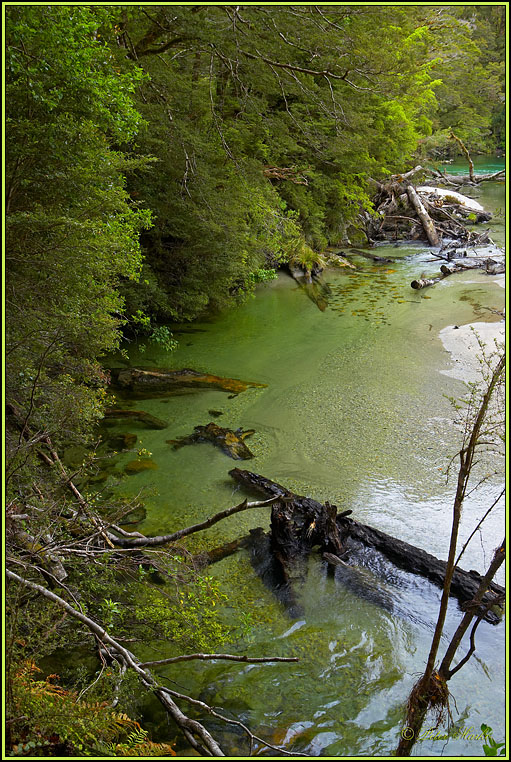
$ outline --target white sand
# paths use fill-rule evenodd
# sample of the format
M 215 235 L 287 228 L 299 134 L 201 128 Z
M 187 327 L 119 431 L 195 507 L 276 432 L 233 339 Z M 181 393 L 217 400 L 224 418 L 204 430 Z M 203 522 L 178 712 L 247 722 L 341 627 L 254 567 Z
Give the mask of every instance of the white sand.
M 505 320 L 497 322 L 480 322 L 464 325 L 457 328 L 449 326 L 440 331 L 440 337 L 446 350 L 450 353 L 453 366 L 450 370 L 440 371 L 446 375 L 466 381 L 477 381 L 480 377 L 480 363 L 478 358 L 482 354 L 478 336 L 486 348 L 486 353 L 490 354 L 496 350 L 495 342 L 501 343 L 505 341 Z

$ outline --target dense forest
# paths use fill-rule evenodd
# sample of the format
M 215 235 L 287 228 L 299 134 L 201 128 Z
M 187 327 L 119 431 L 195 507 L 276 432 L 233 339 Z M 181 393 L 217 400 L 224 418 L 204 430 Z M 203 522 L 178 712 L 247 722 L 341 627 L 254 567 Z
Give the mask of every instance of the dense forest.
M 226 310 L 246 300 L 281 267 L 294 264 L 310 271 L 326 248 L 364 242 L 362 213 L 372 213 L 372 183 L 421 163 L 456 156 L 460 146 L 449 137 L 454 131 L 471 153 L 505 151 L 505 6 L 335 5 L 35 5 L 8 4 L 5 13 L 5 278 L 6 562 L 10 579 L 6 594 L 6 649 L 7 753 L 31 756 L 143 756 L 176 754 L 170 746 L 153 742 L 140 725 L 143 688 L 154 692 L 175 719 L 179 709 L 138 664 L 131 674 L 111 657 L 117 646 L 147 637 L 175 642 L 177 653 L 215 650 L 230 637 L 214 605 L 223 594 L 213 579 L 170 550 L 120 552 L 105 529 L 134 506 L 103 504 L 88 487 L 87 476 L 94 472 L 99 423 L 110 403 L 109 373 L 102 360 L 126 339 L 140 339 L 173 351 L 172 323 L 190 321 Z M 81 663 L 72 662 L 58 681 L 46 675 L 52 656 L 82 653 Z M 62 464 L 61 453 L 74 447 L 83 451 L 83 462 L 73 470 Z M 210 751 L 208 733 L 188 719 L 188 746 L 193 732 Z M 115 622 L 116 646 L 103 638 Z

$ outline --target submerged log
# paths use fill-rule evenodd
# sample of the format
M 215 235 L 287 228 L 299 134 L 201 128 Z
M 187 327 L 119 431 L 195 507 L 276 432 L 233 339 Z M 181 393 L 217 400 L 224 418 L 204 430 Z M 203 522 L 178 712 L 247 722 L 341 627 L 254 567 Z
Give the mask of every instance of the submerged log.
M 196 443 L 210 442 L 234 459 L 249 459 L 254 457 L 244 441 L 248 437 L 254 434 L 254 430 L 244 431 L 240 428 L 235 431 L 221 427 L 211 422 L 205 426 L 201 425 L 194 427 L 194 433 L 186 437 L 174 440 L 167 440 L 167 443 L 174 445 L 174 450 L 183 446 Z
M 223 559 L 232 555 L 242 548 L 246 548 L 249 546 L 251 539 L 251 535 L 245 535 L 237 539 L 223 544 L 208 551 L 204 551 L 198 554 L 193 557 L 193 563 L 196 568 L 203 568 L 207 566 L 218 562 Z
M 340 552 L 331 546 L 322 548 L 324 552 L 343 558 L 343 547 L 349 549 L 350 538 L 364 545 L 379 551 L 398 567 L 406 571 L 423 576 L 438 586 L 443 587 L 446 568 L 446 562 L 439 559 L 419 548 L 389 535 L 372 527 L 360 523 L 349 517 L 350 510 L 336 517 L 339 533 L 338 537 L 342 539 Z M 329 504 L 323 505 L 312 499 L 296 495 L 281 485 L 257 474 L 236 468 L 229 472 L 232 477 L 245 486 L 265 496 L 281 497 L 290 506 L 311 506 L 320 516 L 322 511 L 328 514 Z M 453 577 L 450 594 L 458 599 L 462 607 L 471 601 L 483 577 L 476 571 L 465 571 L 456 567 Z M 483 607 L 492 603 L 494 593 L 501 595 L 506 591 L 500 586 L 492 582 L 490 589 L 483 598 Z M 495 625 L 501 618 L 490 609 L 484 613 L 484 618 Z M 298 510 L 298 523 L 302 522 Z
M 359 249 L 351 249 L 350 252 L 371 260 L 377 263 L 393 263 L 395 260 L 391 258 L 378 256 L 368 251 L 363 250 Z
M 236 379 L 221 377 L 196 371 L 191 369 L 171 370 L 156 368 L 148 368 L 142 369 L 132 368 L 121 370 L 118 375 L 117 381 L 120 386 L 136 391 L 141 391 L 149 394 L 160 393 L 170 394 L 181 389 L 216 389 L 237 394 L 244 391 L 250 387 L 265 388 L 266 384 L 258 383 Z
M 111 419 L 116 418 L 124 418 L 133 419 L 138 421 L 148 428 L 156 429 L 160 430 L 168 427 L 168 423 L 153 416 L 145 411 L 135 410 L 128 410 L 112 408 L 107 408 L 104 413 L 105 418 Z

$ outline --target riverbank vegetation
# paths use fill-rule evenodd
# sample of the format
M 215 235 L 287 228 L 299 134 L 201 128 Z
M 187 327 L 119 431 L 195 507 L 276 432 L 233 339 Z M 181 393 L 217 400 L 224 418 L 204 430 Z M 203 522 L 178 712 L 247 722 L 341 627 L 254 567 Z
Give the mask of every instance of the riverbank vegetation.
M 11 577 L 6 596 L 7 751 L 24 755 L 172 754 L 171 748 L 154 748 L 136 721 L 140 716 L 134 680 L 124 674 L 131 668 L 148 688 L 172 704 L 171 692 L 155 687 L 130 650 L 118 662 L 112 657 L 126 639 L 174 641 L 177 651 L 213 650 L 233 637 L 216 612 L 222 595 L 212 579 L 200 572 L 185 551 L 123 553 L 114 548 L 105 527 L 118 526 L 134 505 L 103 505 L 86 484 L 96 467 L 97 424 L 111 404 L 108 373 L 101 359 L 134 335 L 172 350 L 171 321 L 192 320 L 239 303 L 286 263 L 311 271 L 327 248 L 363 239 L 364 215 L 373 213 L 370 177 L 378 182 L 429 157 L 453 156 L 458 148 L 449 135 L 452 130 L 472 152 L 504 149 L 504 6 L 55 6 L 34 4 L 6 8 L 5 312 L 6 404 L 6 559 Z M 81 655 L 80 663 L 57 682 L 36 670 L 73 651 Z M 115 626 L 120 641 L 106 649 L 101 635 L 59 602 L 105 629 Z M 63 462 L 63 453 L 73 450 L 72 465 Z M 214 748 L 199 729 L 200 744 Z M 188 725 L 188 743 L 198 728 Z

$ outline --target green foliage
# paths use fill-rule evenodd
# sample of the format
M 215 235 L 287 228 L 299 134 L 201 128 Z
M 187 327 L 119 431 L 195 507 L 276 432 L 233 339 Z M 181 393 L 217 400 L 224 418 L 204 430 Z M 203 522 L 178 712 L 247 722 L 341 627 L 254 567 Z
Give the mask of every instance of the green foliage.
M 493 737 L 493 729 L 485 724 L 481 724 L 481 730 L 486 739 L 487 743 L 482 745 L 485 756 L 506 756 L 505 742 L 496 743 Z
M 142 123 L 133 101 L 133 92 L 144 76 L 139 68 L 125 64 L 102 39 L 112 22 L 113 13 L 105 7 L 10 6 L 6 18 L 6 119 L 9 135 L 6 147 L 6 245 L 9 253 L 6 280 L 11 306 L 5 341 L 10 360 L 6 393 L 31 425 L 53 435 L 56 442 L 89 436 L 90 425 L 100 417 L 105 379 L 96 358 L 119 344 L 123 302 L 116 288 L 121 277 L 134 282 L 139 276 L 141 264 L 139 232 L 150 224 L 150 214 L 132 202 L 125 189 L 125 175 L 147 163 L 118 150 L 119 143 L 132 138 Z
M 21 664 L 12 681 L 11 710 L 13 721 L 10 726 L 10 756 L 38 756 L 37 750 L 44 750 L 54 755 L 65 750 L 66 756 L 96 756 L 106 751 L 108 756 L 160 756 L 164 754 L 176 755 L 170 744 L 153 744 L 148 739 L 148 733 L 140 727 L 139 723 L 121 712 L 112 711 L 107 702 L 96 702 L 84 701 L 73 691 L 65 690 L 55 682 L 58 676 L 52 675 L 43 680 L 35 680 L 35 673 L 39 671 L 33 662 L 28 661 Z
M 505 65 L 504 60 L 505 20 L 505 6 L 458 6 L 438 10 L 425 9 L 419 12 L 427 16 L 431 39 L 430 49 L 433 54 L 430 73 L 435 77 L 434 90 L 437 103 L 432 115 L 433 134 L 424 141 L 423 149 L 437 155 L 455 156 L 460 149 L 447 139 L 451 128 L 472 151 L 487 151 L 504 146 L 505 136 L 502 119 L 505 96 Z
M 264 7 L 246 6 L 241 10 L 217 6 L 198 6 L 191 15 L 186 8 L 161 6 L 153 16 L 134 10 L 126 25 L 138 62 L 149 76 L 139 89 L 138 107 L 148 125 L 139 138 L 144 153 L 156 156 L 159 162 L 136 174 L 131 181 L 132 196 L 144 199 L 156 216 L 153 229 L 143 239 L 147 262 L 158 286 L 143 290 L 147 313 L 160 320 L 171 314 L 187 320 L 246 297 L 260 279 L 257 273 L 275 268 L 292 250 L 297 238 L 316 251 L 343 240 L 347 225 L 356 222 L 361 207 L 370 207 L 366 184 L 367 176 L 401 170 L 421 137 L 430 134 L 435 103 L 430 47 L 433 36 L 427 21 L 418 25 L 416 8 L 373 6 L 361 14 L 353 7 L 299 7 L 291 14 L 283 7 L 272 8 L 271 19 Z M 243 45 L 238 38 L 239 24 L 243 30 Z
M 172 570 L 168 565 L 166 573 L 171 573 L 177 584 L 175 593 L 169 589 L 147 584 L 140 588 L 131 616 L 141 625 L 150 629 L 154 635 L 168 642 L 172 642 L 181 652 L 185 649 L 200 650 L 211 650 L 225 643 L 229 635 L 229 629 L 223 624 L 219 609 L 220 604 L 226 600 L 226 596 L 222 594 L 218 584 L 212 576 L 194 574 L 178 557 L 173 557 Z

